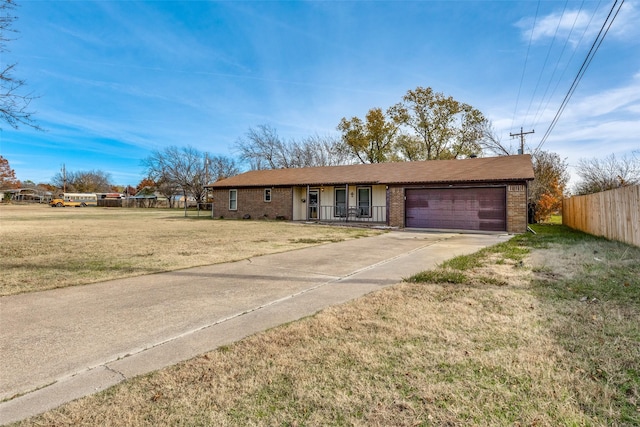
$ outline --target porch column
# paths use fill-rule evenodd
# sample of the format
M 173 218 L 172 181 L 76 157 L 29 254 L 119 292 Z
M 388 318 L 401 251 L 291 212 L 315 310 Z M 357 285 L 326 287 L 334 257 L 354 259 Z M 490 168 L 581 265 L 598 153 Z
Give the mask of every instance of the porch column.
M 308 184 L 306 187 L 306 193 L 304 207 L 306 213 L 305 214 L 306 221 L 310 221 L 309 214 L 309 201 L 310 187 Z
M 345 222 L 348 222 L 349 220 L 349 185 L 345 183 Z
M 389 226 L 390 224 L 390 207 L 389 209 L 390 203 L 390 196 L 389 187 L 387 184 L 386 188 L 385 207 L 385 211 L 386 225 Z

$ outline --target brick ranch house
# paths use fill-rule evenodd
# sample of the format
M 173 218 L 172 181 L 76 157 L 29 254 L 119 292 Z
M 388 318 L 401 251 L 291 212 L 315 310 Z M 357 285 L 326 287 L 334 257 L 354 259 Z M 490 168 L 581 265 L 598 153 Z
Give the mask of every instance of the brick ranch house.
M 251 171 L 218 181 L 208 186 L 213 200 L 213 216 L 228 218 L 262 218 L 326 222 L 336 221 L 365 222 L 395 227 L 456 230 L 493 231 L 513 233 L 525 233 L 527 226 L 528 183 L 535 178 L 530 155 L 496 157 L 412 162 L 403 162 Z

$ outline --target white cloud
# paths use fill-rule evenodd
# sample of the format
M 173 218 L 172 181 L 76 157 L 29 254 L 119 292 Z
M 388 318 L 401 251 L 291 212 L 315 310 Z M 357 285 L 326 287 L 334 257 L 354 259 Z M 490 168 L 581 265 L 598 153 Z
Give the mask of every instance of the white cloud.
M 614 23 L 611 28 L 610 33 L 615 37 L 622 39 L 633 41 L 637 41 L 640 36 L 640 27 L 637 22 L 640 22 L 640 12 L 639 1 L 635 0 L 631 0 L 624 3 Z
M 591 42 L 600 30 L 611 9 L 612 3 L 609 2 L 594 10 L 575 9 L 571 10 L 558 10 L 537 19 L 526 17 L 517 22 L 516 26 L 522 30 L 523 40 L 535 42 L 545 42 L 550 39 L 555 38 L 562 41 L 567 40 L 573 47 L 584 41 Z M 623 4 L 610 29 L 608 37 L 612 36 L 620 39 L 634 41 L 640 36 L 640 27 L 636 24 L 640 19 L 640 14 L 638 10 L 637 1 L 628 1 Z
M 555 127 L 541 149 L 557 153 L 563 158 L 566 158 L 570 165 L 576 165 L 580 158 L 603 158 L 613 153 L 617 156 L 629 155 L 635 151 L 640 150 L 640 99 L 640 73 L 636 73 L 626 85 L 607 89 L 581 96 L 579 89 L 570 101 Z M 557 103 L 549 106 L 543 113 L 534 135 L 527 135 L 527 145 L 532 151 L 537 147 L 556 113 L 558 107 Z M 504 143 L 509 143 L 509 133 L 519 131 L 511 128 L 512 119 L 506 111 L 492 121 L 498 135 L 501 135 Z M 572 184 L 576 182 L 577 176 L 572 169 Z M 524 131 L 532 130 L 528 128 Z
M 592 35 L 584 31 L 590 30 L 593 34 L 594 30 L 593 27 L 589 27 L 590 19 L 587 12 L 583 11 L 570 11 L 563 14 L 555 13 L 542 18 L 536 25 L 535 28 L 528 30 L 534 34 L 529 34 L 533 42 L 548 38 L 557 37 L 561 39 L 569 38 L 570 43 L 574 45 L 578 43 L 584 32 L 586 36 Z

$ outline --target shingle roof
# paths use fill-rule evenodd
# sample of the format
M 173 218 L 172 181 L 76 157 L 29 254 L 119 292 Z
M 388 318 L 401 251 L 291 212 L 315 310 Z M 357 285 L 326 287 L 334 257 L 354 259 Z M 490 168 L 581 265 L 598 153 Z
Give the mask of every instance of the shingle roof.
M 534 174 L 530 155 L 492 157 L 452 160 L 437 160 L 413 162 L 398 162 L 336 166 L 251 171 L 215 182 L 207 187 L 216 188 L 313 185 L 368 184 L 404 184 L 427 183 L 486 182 L 517 180 L 533 180 Z

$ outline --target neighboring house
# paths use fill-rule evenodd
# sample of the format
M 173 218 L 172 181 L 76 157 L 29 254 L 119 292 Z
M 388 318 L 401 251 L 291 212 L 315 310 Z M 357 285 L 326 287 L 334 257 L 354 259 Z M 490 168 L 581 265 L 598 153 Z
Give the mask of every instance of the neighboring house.
M 275 218 L 299 221 L 342 221 L 369 222 L 394 227 L 457 230 L 499 231 L 522 234 L 527 228 L 527 193 L 529 181 L 535 179 L 530 155 L 413 162 L 401 162 L 339 166 L 250 171 L 209 185 L 214 205 L 213 217 L 236 218 Z
M 128 197 L 126 202 L 128 207 L 151 208 L 156 207 L 158 199 L 157 195 L 153 193 L 138 192 L 133 196 Z
M 179 207 L 177 208 L 183 207 L 184 209 L 185 205 L 185 195 L 183 194 L 176 194 L 172 196 L 174 202 L 174 206 Z M 197 207 L 197 202 L 195 197 L 191 195 L 187 195 L 186 198 L 187 207 Z
M 0 200 L 5 200 L 5 199 L 18 202 L 26 202 L 45 203 L 49 202 L 52 198 L 52 192 L 43 190 L 36 188 L 19 188 L 15 189 L 0 190 Z

